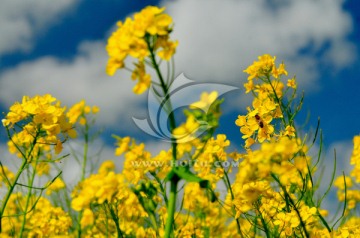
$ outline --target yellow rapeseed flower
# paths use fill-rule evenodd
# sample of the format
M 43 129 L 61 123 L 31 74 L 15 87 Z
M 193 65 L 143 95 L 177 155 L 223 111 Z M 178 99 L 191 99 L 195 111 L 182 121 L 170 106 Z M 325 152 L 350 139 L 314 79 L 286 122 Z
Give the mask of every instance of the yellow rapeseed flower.
M 137 62 L 133 71 L 132 78 L 134 80 L 139 80 L 133 90 L 137 94 L 141 94 L 149 88 L 151 82 L 151 78 L 150 74 L 146 73 L 144 64 L 145 58 L 154 55 L 158 55 L 161 59 L 169 61 L 175 52 L 178 42 L 176 41 L 171 41 L 169 35 L 172 30 L 172 18 L 164 12 L 165 8 L 160 8 L 153 6 L 149 6 L 134 15 L 133 19 L 128 17 L 124 22 L 117 22 L 118 29 L 110 36 L 106 47 L 109 57 L 108 63 L 106 69 L 108 75 L 113 76 L 117 70 L 126 67 L 125 60 L 128 56 L 135 58 Z

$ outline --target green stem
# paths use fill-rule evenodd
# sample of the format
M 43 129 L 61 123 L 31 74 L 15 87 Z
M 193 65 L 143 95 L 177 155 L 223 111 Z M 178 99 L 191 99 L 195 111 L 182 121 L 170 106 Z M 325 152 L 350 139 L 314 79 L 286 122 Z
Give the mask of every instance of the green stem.
M 234 200 L 234 196 L 231 185 L 230 180 L 226 171 L 224 174 L 225 176 L 223 177 L 225 177 L 224 181 L 230 192 L 232 200 Z M 243 236 L 241 229 L 240 221 L 240 217 L 238 218 L 236 218 L 236 220 L 238 233 L 238 235 L 239 233 L 242 238 Z M 235 206 L 232 206 L 232 209 L 235 214 Z M 224 169 L 222 166 L 221 167 Z
M 171 182 L 170 192 L 168 210 L 168 214 L 165 227 L 165 238 L 169 238 L 172 231 L 174 220 L 175 209 L 177 193 L 177 188 L 178 180 L 177 176 L 175 176 L 173 177 L 177 179 L 172 179 Z
M 37 144 L 37 139 L 40 133 L 41 132 L 37 131 L 35 137 L 34 135 L 34 140 L 28 153 L 28 155 L 25 155 L 25 154 L 13 140 L 10 134 L 10 132 L 8 128 L 6 128 L 7 132 L 7 135 L 10 141 L 12 141 L 17 150 L 20 152 L 23 158 L 23 161 L 14 179 L 14 183 L 13 184 L 9 184 L 9 190 L 6 195 L 1 208 L 0 211 L 0 235 L 2 231 L 2 218 L 5 211 L 6 206 L 11 195 L 23 171 L 27 164 L 31 162 L 31 155 L 35 146 L 36 142 Z
M 83 158 L 82 171 L 81 180 L 82 182 L 85 178 L 86 172 L 87 159 L 88 149 L 89 137 L 88 130 L 89 132 L 89 127 L 87 123 L 86 122 L 85 129 L 84 138 L 85 142 L 84 147 L 84 153 Z
M 285 121 L 285 116 L 283 108 L 283 104 L 281 100 L 279 98 L 276 92 L 276 89 L 275 89 L 273 84 L 272 83 L 269 75 L 268 74 L 266 78 L 272 89 L 277 103 L 278 103 L 283 116 L 281 119 L 283 122 L 285 127 L 287 126 L 286 119 Z M 288 112 L 286 115 L 288 116 Z
M 306 228 L 306 224 L 305 224 L 297 207 L 296 206 L 295 202 L 293 200 L 290 195 L 287 191 L 285 186 L 281 184 L 280 180 L 273 174 L 271 175 L 274 179 L 279 185 L 284 193 L 285 199 L 290 202 L 291 207 L 292 206 L 296 213 L 299 219 L 301 227 L 303 228 L 303 232 L 305 233 L 306 238 L 308 238 L 310 237 L 308 232 Z
M 166 206 L 168 206 L 168 200 L 167 196 L 166 191 L 160 180 L 156 175 L 155 173 L 151 172 L 150 173 L 155 179 L 158 183 L 160 187 L 160 189 L 163 194 L 163 196 Z
M 111 215 L 114 222 L 115 222 L 117 233 L 117 237 L 119 238 L 123 238 L 123 236 L 122 232 L 120 228 L 119 220 L 117 216 L 112 208 L 110 204 L 108 204 L 110 212 Z
M 84 146 L 83 156 L 82 171 L 81 178 L 80 182 L 81 182 L 85 179 L 86 171 L 87 160 L 89 139 L 89 127 L 87 123 L 85 124 L 84 141 L 85 141 Z M 78 238 L 80 238 L 82 230 L 81 229 L 81 220 L 83 211 L 79 211 L 78 216 Z
M 164 102 L 167 102 L 167 106 L 169 115 L 170 131 L 172 132 L 176 127 L 176 122 L 175 117 L 173 112 L 170 98 L 168 85 L 166 85 L 155 57 L 154 48 L 151 44 L 150 39 L 150 35 L 146 39 L 147 45 L 150 52 L 150 59 L 159 79 L 161 87 L 163 91 L 164 95 Z M 168 206 L 168 215 L 167 220 L 165 226 L 165 238 L 169 238 L 172 232 L 176 204 L 177 190 L 177 186 L 179 179 L 176 175 L 171 180 L 169 201 Z M 172 147 L 172 159 L 174 163 L 177 158 L 177 144 L 176 140 L 173 136 L 171 139 Z
M 288 106 L 284 104 L 284 103 L 278 96 L 275 88 L 271 81 L 270 76 L 267 76 L 267 80 L 271 87 L 273 91 L 275 98 L 276 102 L 278 103 L 283 116 L 281 119 L 282 120 L 284 124 L 284 129 L 288 125 L 292 126 L 295 130 L 295 137 L 298 138 L 298 133 L 296 128 L 293 122 L 296 112 L 293 115 L 288 109 L 290 105 L 290 102 Z M 295 98 L 295 93 L 294 95 L 293 93 L 291 101 L 292 100 Z M 285 117 L 286 115 L 288 120 L 288 122 L 286 122 Z M 285 116 L 284 112 L 285 110 L 286 114 Z
M 21 227 L 19 237 L 23 237 L 23 233 L 25 228 L 26 218 L 26 214 L 27 216 L 28 210 L 27 212 L 29 206 L 31 194 L 32 192 L 32 185 L 33 185 L 36 173 L 36 168 L 38 161 L 38 159 L 37 158 L 34 167 L 33 174 L 32 172 L 31 178 L 28 185 L 29 188 L 26 200 L 26 202 L 24 210 L 23 218 Z
M 150 215 L 150 219 L 156 231 L 156 236 L 159 237 L 159 232 L 158 223 L 156 219 L 156 217 L 153 211 Z
M 265 233 L 267 238 L 268 238 L 272 237 L 270 235 L 270 233 L 265 220 L 264 217 L 263 217 L 259 207 L 259 205 L 258 203 L 256 208 L 260 217 L 261 222 L 263 226 L 264 230 Z M 256 222 L 256 218 L 255 216 L 255 220 Z M 255 228 L 256 229 L 256 225 Z M 256 230 L 255 231 L 256 234 Z
M 2 218 L 5 211 L 6 206 L 9 199 L 16 185 L 18 180 L 24 169 L 27 164 L 27 160 L 25 159 L 23 159 L 23 162 L 20 167 L 15 177 L 13 184 L 12 183 L 3 201 L 2 208 L 1 206 L 0 213 L 0 234 L 2 231 Z

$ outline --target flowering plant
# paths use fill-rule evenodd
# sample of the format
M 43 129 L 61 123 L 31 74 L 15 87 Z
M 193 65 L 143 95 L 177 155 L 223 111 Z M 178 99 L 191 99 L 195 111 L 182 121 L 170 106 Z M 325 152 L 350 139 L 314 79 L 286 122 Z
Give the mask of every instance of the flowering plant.
M 296 116 L 301 109 L 304 97 L 298 97 L 296 77 L 289 77 L 284 63 L 277 64 L 276 57 L 266 54 L 261 56 L 243 71 L 249 76 L 244 84 L 246 91 L 254 97 L 246 113 L 233 120 L 239 128 L 239 136 L 244 139 L 243 145 L 236 145 L 241 151 L 231 150 L 229 140 L 225 134 L 216 134 L 223 101 L 217 91 L 205 92 L 184 111 L 186 120 L 181 124 L 173 111 L 172 92 L 174 64 L 172 60 L 179 42 L 170 38 L 173 26 L 172 18 L 161 8 L 151 6 L 117 24 L 118 28 L 110 37 L 106 49 L 109 55 L 106 71 L 110 76 L 123 69 L 131 71 L 131 80 L 137 80 L 133 90 L 136 95 L 152 89 L 162 102 L 168 117 L 171 147 L 154 155 L 146 150 L 145 144 L 128 137 L 114 136 L 116 142 L 115 155 L 124 157 L 122 171 L 117 171 L 114 161 L 104 161 L 96 172 L 87 173 L 88 149 L 93 133 L 90 129 L 95 122 L 94 116 L 100 110 L 95 106 L 91 107 L 83 100 L 66 110 L 57 99 L 50 95 L 27 97 L 11 106 L 2 122 L 7 132 L 9 151 L 21 159 L 21 163 L 15 174 L 4 164 L 0 163 L 0 184 L 6 191 L 0 206 L 0 233 L 2 237 L 203 237 L 358 237 L 360 233 L 360 219 L 356 214 L 360 193 L 356 186 L 360 181 L 360 136 L 354 137 L 354 150 L 350 163 L 355 167 L 350 175 L 337 178 L 333 174 L 326 193 L 318 195 L 319 179 L 316 175 L 321 159 L 321 146 L 317 157 L 310 156 L 309 151 L 318 140 L 322 146 L 322 138 L 318 125 L 314 137 L 301 136 L 302 132 L 296 126 Z M 74 152 L 70 153 L 81 166 L 80 179 L 75 187 L 65 183 L 61 171 L 51 178 L 50 171 L 58 168 L 58 162 L 63 160 L 68 154 L 63 155 L 63 144 L 78 136 L 85 143 L 82 157 Z M 328 218 L 329 211 L 322 208 L 324 199 L 333 185 L 338 188 L 338 197 L 343 209 L 335 222 Z M 37 178 L 46 180 L 42 187 L 34 186 Z M 160 64 L 168 64 L 166 74 Z

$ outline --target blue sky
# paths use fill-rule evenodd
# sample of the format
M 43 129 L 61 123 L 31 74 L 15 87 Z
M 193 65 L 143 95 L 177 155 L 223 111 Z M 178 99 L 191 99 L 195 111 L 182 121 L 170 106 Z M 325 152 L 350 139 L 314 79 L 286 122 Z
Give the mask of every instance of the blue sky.
M 106 40 L 114 28 L 116 22 L 149 4 L 166 6 L 169 14 L 173 16 L 175 22 L 174 39 L 179 39 L 179 48 L 175 58 L 177 65 L 177 74 L 184 73 L 188 78 L 200 82 L 213 82 L 233 85 L 241 89 L 227 94 L 220 132 L 225 132 L 235 144 L 239 144 L 241 135 L 234 122 L 238 114 L 244 111 L 250 100 L 243 96 L 242 84 L 246 81 L 246 75 L 242 72 L 258 55 L 269 53 L 277 56 L 279 64 L 282 60 L 287 64 L 289 73 L 297 75 L 301 90 L 305 90 L 305 101 L 302 114 L 298 118 L 298 124 L 304 123 L 308 111 L 311 115 L 306 129 L 315 128 L 319 116 L 327 150 L 331 151 L 335 147 L 344 153 L 343 159 L 347 161 L 352 146 L 351 141 L 353 136 L 360 133 L 360 98 L 357 94 L 360 90 L 360 31 L 360 5 L 358 1 L 326 0 L 286 1 L 282 0 L 232 1 L 211 0 L 147 1 L 140 0 L 124 1 L 106 0 L 100 1 L 70 0 L 48 1 L 34 0 L 30 1 L 14 0 L 1 2 L 0 19 L 0 110 L 5 113 L 9 106 L 24 95 L 51 93 L 66 105 L 70 105 L 84 98 L 91 105 L 100 105 L 99 126 L 106 129 L 103 138 L 112 147 L 111 133 L 115 133 L 123 136 L 128 134 L 151 143 L 155 147 L 158 142 L 138 129 L 131 120 L 133 116 L 140 118 L 146 116 L 146 95 L 138 96 L 131 93 L 133 84 L 126 73 L 121 72 L 112 78 L 105 75 L 105 68 L 107 57 L 105 50 Z M 2 129 L 0 133 L 3 143 L 5 134 Z

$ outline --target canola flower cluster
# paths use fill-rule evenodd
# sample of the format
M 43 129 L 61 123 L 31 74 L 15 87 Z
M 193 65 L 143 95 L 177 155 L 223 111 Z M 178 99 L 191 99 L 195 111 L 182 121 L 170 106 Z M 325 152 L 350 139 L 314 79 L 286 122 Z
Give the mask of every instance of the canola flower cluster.
M 43 96 L 36 96 L 31 98 L 24 96 L 21 103 L 16 103 L 10 107 L 10 111 L 5 117 L 2 122 L 5 127 L 19 129 L 12 137 L 9 143 L 9 149 L 11 153 L 18 153 L 19 157 L 23 157 L 26 151 L 20 151 L 15 147 L 31 148 L 31 152 L 35 157 L 41 149 L 50 150 L 49 145 L 54 145 L 56 154 L 61 153 L 62 147 L 62 141 L 67 137 L 76 138 L 76 131 L 72 128 L 72 124 L 68 120 L 65 114 L 65 108 L 60 106 L 60 102 L 50 95 L 48 94 Z M 31 144 L 36 144 L 35 148 L 30 147 Z
M 136 94 L 140 94 L 149 88 L 151 81 L 151 76 L 145 70 L 146 57 L 154 57 L 154 53 L 164 60 L 169 61 L 175 52 L 178 42 L 170 40 L 169 35 L 172 30 L 172 18 L 168 15 L 164 13 L 164 8 L 149 6 L 134 15 L 134 19 L 128 18 L 123 22 L 117 22 L 118 30 L 113 33 L 109 39 L 106 49 L 110 57 L 108 63 L 106 71 L 110 75 L 114 75 L 117 69 L 120 69 L 126 67 L 125 59 L 129 56 L 134 58 L 138 61 L 134 63 L 135 67 L 132 71 L 132 80 L 138 80 L 137 84 L 134 86 L 133 90 Z
M 117 174 L 114 172 L 115 164 L 111 161 L 105 161 L 99 169 L 98 174 L 92 174 L 77 186 L 73 192 L 72 195 L 71 207 L 76 211 L 83 211 L 83 215 L 80 222 L 81 223 L 81 227 L 86 233 L 89 238 L 101 233 L 101 227 L 105 221 L 111 223 L 111 221 L 106 221 L 106 212 L 114 213 L 116 210 L 116 218 L 119 219 L 121 218 L 120 229 L 124 231 L 131 231 L 140 225 L 134 221 L 138 219 L 148 216 L 141 205 L 137 197 L 126 182 L 122 174 Z M 115 227 L 107 232 L 112 233 L 116 232 Z
M 288 78 L 285 63 L 276 64 L 276 57 L 265 54 L 243 71 L 249 76 L 244 87 L 254 98 L 245 115 L 239 115 L 235 122 L 239 129 L 239 138 L 244 138 L 244 143 L 231 142 L 225 134 L 216 134 L 223 100 L 217 98 L 218 92 L 205 92 L 200 95 L 200 100 L 191 104 L 184 112 L 187 120 L 177 125 L 173 115 L 169 115 L 173 135 L 170 148 L 153 155 L 146 149 L 146 145 L 128 136 L 115 136 L 115 154 L 122 163 L 122 170 L 117 169 L 114 161 L 105 160 L 97 171 L 87 170 L 90 157 L 87 152 L 92 136 L 90 127 L 94 126 L 94 115 L 100 111 L 96 106 L 91 107 L 83 100 L 68 109 L 60 106 L 60 102 L 50 95 L 27 97 L 11 106 L 2 122 L 9 136 L 9 151 L 19 156 L 23 162 L 16 173 L 0 162 L 0 187 L 7 192 L 0 206 L 0 237 L 166 237 L 202 238 L 215 237 L 298 237 L 333 238 L 360 237 L 360 219 L 357 213 L 357 206 L 360 200 L 358 185 L 360 181 L 360 136 L 354 136 L 354 150 L 349 163 L 355 167 L 349 176 L 333 177 L 328 189 L 333 185 L 338 188 L 338 199 L 344 206 L 336 222 L 331 220 L 329 212 L 321 207 L 327 193 L 318 195 L 319 182 L 316 178 L 320 158 L 312 158 L 308 153 L 317 138 L 309 142 L 296 128 L 295 118 L 300 109 L 303 98 L 298 98 L 296 77 Z M 132 78 L 139 80 L 133 91 L 138 94 L 145 91 L 154 83 L 147 72 L 147 67 L 154 69 L 157 73 L 163 92 L 168 96 L 171 80 L 164 82 L 158 59 L 169 60 L 175 52 L 177 41 L 169 41 L 172 25 L 172 18 L 164 13 L 164 8 L 148 7 L 119 24 L 117 29 L 110 38 L 107 47 L 109 58 L 107 72 L 112 75 L 119 69 L 124 68 L 127 55 L 137 59 Z M 63 160 L 63 144 L 76 136 L 85 144 L 82 155 L 73 152 L 72 162 L 78 162 L 82 168 L 81 175 L 75 187 L 67 183 L 61 172 L 51 178 L 50 165 Z M 45 175 L 48 179 L 44 186 L 36 186 L 35 177 Z M 238 167 L 222 167 L 220 162 L 237 162 Z M 177 167 L 175 162 L 190 161 L 187 166 Z M 152 161 L 160 162 L 165 166 L 153 166 Z M 236 146 L 240 151 L 232 150 Z
M 252 103 L 252 107 L 247 107 L 248 114 L 244 116 L 239 116 L 235 123 L 241 128 L 240 130 L 243 135 L 242 139 L 246 139 L 245 146 L 248 148 L 257 141 L 261 143 L 266 140 L 270 140 L 272 138 L 275 131 L 273 123 L 271 123 L 274 119 L 283 118 L 283 109 L 279 103 L 283 96 L 284 83 L 279 78 L 283 75 L 288 75 L 288 73 L 285 69 L 285 65 L 283 63 L 278 67 L 276 67 L 275 62 L 276 57 L 273 57 L 269 55 L 264 55 L 259 57 L 259 61 L 256 61 L 243 72 L 249 73 L 248 82 L 244 84 L 247 93 L 252 92 L 254 95 L 254 99 Z M 295 130 L 292 126 L 291 120 L 286 126 L 284 133 L 286 135 L 295 136 Z M 287 86 L 296 89 L 296 83 L 293 79 L 289 79 Z M 259 84 L 254 82 L 254 80 L 262 82 Z
M 68 188 L 59 174 L 52 178 L 51 169 L 57 167 L 56 163 L 67 157 L 59 155 L 63 149 L 63 144 L 69 139 L 75 138 L 78 134 L 75 128 L 76 124 L 86 125 L 86 116 L 89 112 L 96 113 L 100 110 L 95 106 L 92 109 L 82 101 L 76 104 L 68 110 L 61 106 L 60 101 L 47 93 L 47 95 L 30 97 L 24 96 L 21 103 L 16 101 L 11 107 L 2 122 L 7 131 L 9 140 L 8 145 L 9 152 L 18 156 L 23 161 L 16 174 L 0 162 L 0 186 L 7 191 L 2 200 L 0 210 L 0 231 L 1 237 L 53 237 L 57 235 L 70 235 L 70 228 L 73 224 L 70 214 L 61 207 L 54 204 L 46 197 L 42 196 L 43 191 L 48 196 Z M 46 177 L 51 180 L 39 186 L 35 185 L 36 176 Z
M 31 197 L 33 204 L 31 204 L 34 208 L 26 217 L 25 225 L 27 232 L 25 237 L 53 237 L 62 235 L 69 236 L 69 229 L 72 225 L 72 220 L 69 214 L 62 209 L 64 208 L 53 206 L 47 198 L 41 197 L 39 198 Z M 19 213 L 19 208 L 26 205 L 27 197 L 20 193 L 15 193 L 10 196 L 7 208 L 4 214 L 6 216 L 2 220 L 2 230 L 1 237 L 18 237 L 19 233 L 18 233 L 24 220 L 22 216 L 12 216 Z

